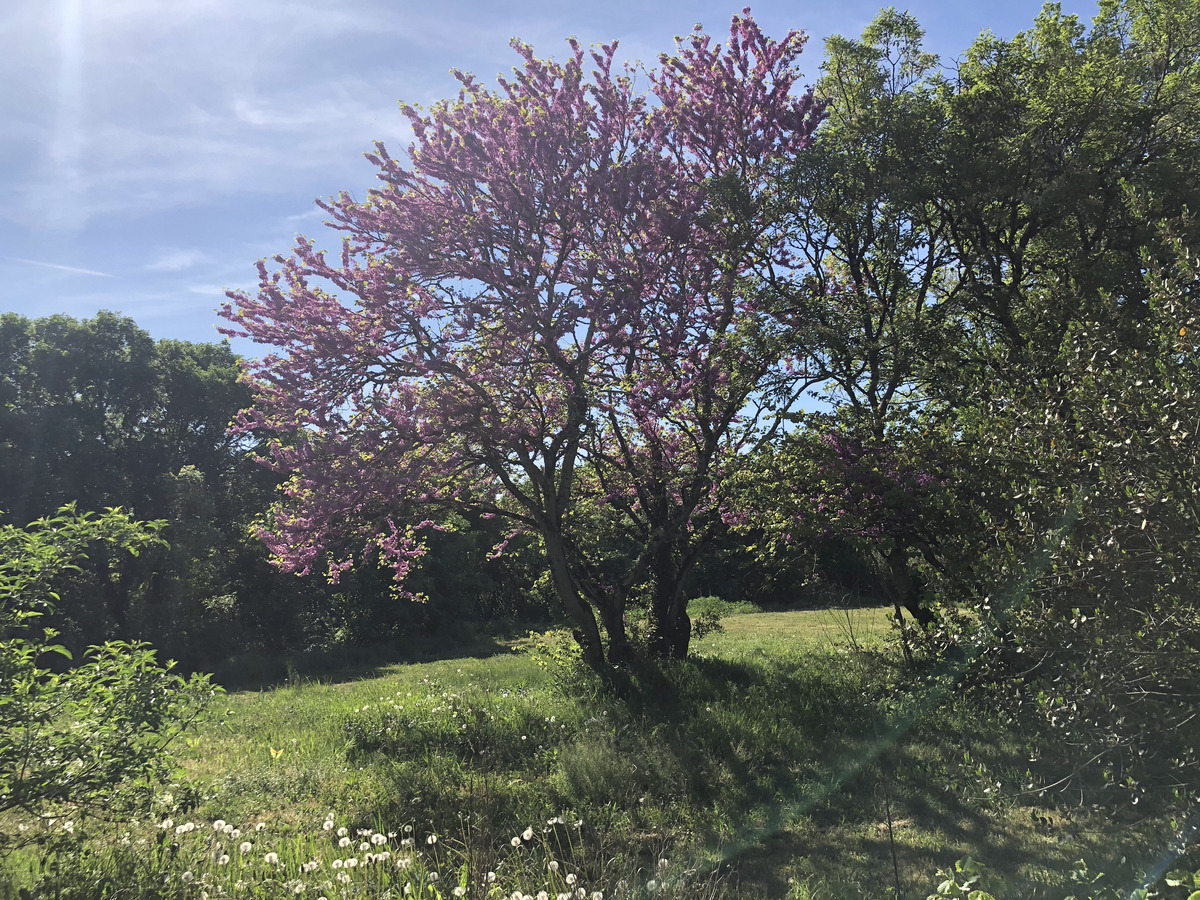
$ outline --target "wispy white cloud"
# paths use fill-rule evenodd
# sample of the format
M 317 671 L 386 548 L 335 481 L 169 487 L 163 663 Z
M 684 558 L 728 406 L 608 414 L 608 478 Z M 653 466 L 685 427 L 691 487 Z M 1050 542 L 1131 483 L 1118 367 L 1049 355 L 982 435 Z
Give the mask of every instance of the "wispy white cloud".
M 145 270 L 157 272 L 176 272 L 188 269 L 207 260 L 209 255 L 198 249 L 175 249 L 162 250 L 156 259 L 144 266 Z
M 15 262 L 71 273 L 110 278 L 114 277 L 112 274 L 91 269 L 50 262 L 40 261 L 18 257 L 5 257 L 8 259 Z
M 222 286 L 214 285 L 199 284 L 190 286 L 187 289 L 190 293 L 207 296 L 225 296 L 226 288 Z

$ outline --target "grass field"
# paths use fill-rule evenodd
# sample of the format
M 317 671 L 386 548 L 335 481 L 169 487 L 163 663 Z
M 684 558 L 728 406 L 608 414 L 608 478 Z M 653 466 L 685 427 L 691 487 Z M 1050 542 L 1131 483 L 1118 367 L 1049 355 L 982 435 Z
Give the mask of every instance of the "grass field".
M 382 667 L 346 680 L 328 679 L 218 697 L 210 720 L 180 748 L 181 776 L 157 795 L 153 816 L 113 823 L 79 823 L 72 865 L 50 879 L 36 873 L 47 861 L 15 855 L 6 862 L 10 884 L 55 886 L 61 897 L 100 897 L 98 885 L 120 886 L 114 897 L 504 897 L 518 896 L 801 898 L 927 896 L 937 884 L 936 871 L 967 855 L 983 860 L 1017 886 L 1011 896 L 1055 897 L 1054 876 L 1082 858 L 1114 880 L 1132 879 L 1157 847 L 1149 823 L 1119 826 L 1065 798 L 1025 788 L 1055 781 L 1053 753 L 1027 723 L 1003 721 L 987 697 L 952 689 L 953 678 L 921 677 L 902 666 L 881 608 L 728 615 L 721 630 L 695 640 L 692 659 L 634 673 L 623 697 L 613 697 L 573 660 L 570 640 L 559 634 L 533 635 L 482 655 Z

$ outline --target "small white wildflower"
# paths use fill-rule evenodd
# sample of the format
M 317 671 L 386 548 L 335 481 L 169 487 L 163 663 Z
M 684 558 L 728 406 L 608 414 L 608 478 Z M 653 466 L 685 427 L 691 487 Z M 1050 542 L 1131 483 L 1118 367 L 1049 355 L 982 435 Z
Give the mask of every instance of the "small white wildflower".
M 510 842 L 511 846 L 516 847 L 521 847 L 521 838 L 518 836 L 514 836 Z
M 358 864 L 359 860 L 355 857 L 351 857 L 345 860 L 345 868 L 355 868 Z
M 229 835 L 233 840 L 237 840 L 241 835 L 240 829 L 233 828 L 229 833 Z
M 323 825 L 323 830 L 328 831 L 333 829 L 335 823 L 331 820 L 326 819 Z
M 364 841 L 359 844 L 358 851 L 360 852 L 369 851 L 371 848 L 371 843 Z
M 552 860 L 548 864 L 548 868 L 553 872 L 558 872 L 559 868 L 559 862 Z
M 228 854 L 222 854 L 217 860 L 218 865 L 224 866 L 229 864 L 230 858 Z
M 430 883 L 436 883 L 440 877 L 438 872 L 434 871 L 428 874 L 428 879 Z
M 404 826 L 404 831 L 407 835 L 413 831 L 413 826 L 410 824 L 408 824 Z
M 331 867 L 335 869 L 341 869 L 344 864 L 342 859 L 336 859 L 331 862 Z
M 226 824 L 222 827 L 221 832 L 226 835 L 232 835 L 235 830 L 231 824 Z
M 225 828 L 226 822 L 221 819 L 213 821 L 212 826 L 214 832 L 220 832 Z
M 523 839 L 527 841 L 532 840 L 534 833 L 532 827 L 528 827 L 522 834 Z
M 338 846 L 344 848 L 350 846 L 352 840 L 347 836 L 342 836 L 338 842 Z
M 241 853 L 245 854 L 250 852 L 252 848 L 252 842 L 247 841 L 240 843 L 239 849 Z
M 577 876 L 573 873 L 568 873 L 565 878 L 565 883 L 570 886 L 576 885 L 577 880 Z
M 371 835 L 370 842 L 377 846 L 384 844 L 387 840 L 387 837 L 381 833 L 376 833 Z
M 344 827 L 337 828 L 337 835 L 339 838 L 348 836 L 348 829 Z
M 277 853 L 273 852 L 269 852 L 264 856 L 264 860 L 267 864 L 271 864 L 273 865 L 278 863 L 278 857 Z
M 432 834 L 427 837 L 426 841 L 427 845 L 433 845 L 437 843 L 438 839 L 437 834 Z

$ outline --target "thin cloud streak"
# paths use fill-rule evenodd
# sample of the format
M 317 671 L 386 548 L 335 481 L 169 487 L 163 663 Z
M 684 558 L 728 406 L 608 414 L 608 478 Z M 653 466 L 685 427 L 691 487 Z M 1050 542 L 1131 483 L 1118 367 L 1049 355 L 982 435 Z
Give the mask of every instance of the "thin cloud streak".
M 110 273 L 79 267 L 40 261 L 18 257 L 5 257 L 9 260 L 35 266 L 77 274 L 110 278 L 116 277 Z

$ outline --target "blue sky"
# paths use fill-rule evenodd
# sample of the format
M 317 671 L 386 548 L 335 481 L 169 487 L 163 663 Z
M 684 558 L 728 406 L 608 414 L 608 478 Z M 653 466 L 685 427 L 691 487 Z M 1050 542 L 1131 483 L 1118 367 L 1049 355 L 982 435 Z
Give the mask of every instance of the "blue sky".
M 86 318 L 105 308 L 129 315 L 157 338 L 217 341 L 215 309 L 227 288 L 253 287 L 256 259 L 287 251 L 298 232 L 321 240 L 323 215 L 312 200 L 347 190 L 361 197 L 374 184 L 373 169 L 361 156 L 378 138 L 397 154 L 409 143 L 397 100 L 427 103 L 457 91 L 449 68 L 462 68 L 489 82 L 517 61 L 507 42 L 514 35 L 532 44 L 539 55 L 563 57 L 570 34 L 587 43 L 619 39 L 622 56 L 652 62 L 698 21 L 713 35 L 724 35 L 739 3 L 613 0 L 587 3 L 373 0 L 6 0 L 0 7 L 0 122 L 0 309 L 32 317 L 61 313 Z M 950 64 L 985 27 L 1005 38 L 1031 25 L 1041 5 L 1037 0 L 918 0 L 907 7 L 927 29 L 926 46 Z M 879 10 L 879 2 L 780 2 L 754 4 L 752 14 L 776 38 L 795 26 L 811 35 L 803 67 L 809 81 L 818 78 L 823 39 L 834 32 L 856 37 Z M 1089 20 L 1096 2 L 1064 8 Z

